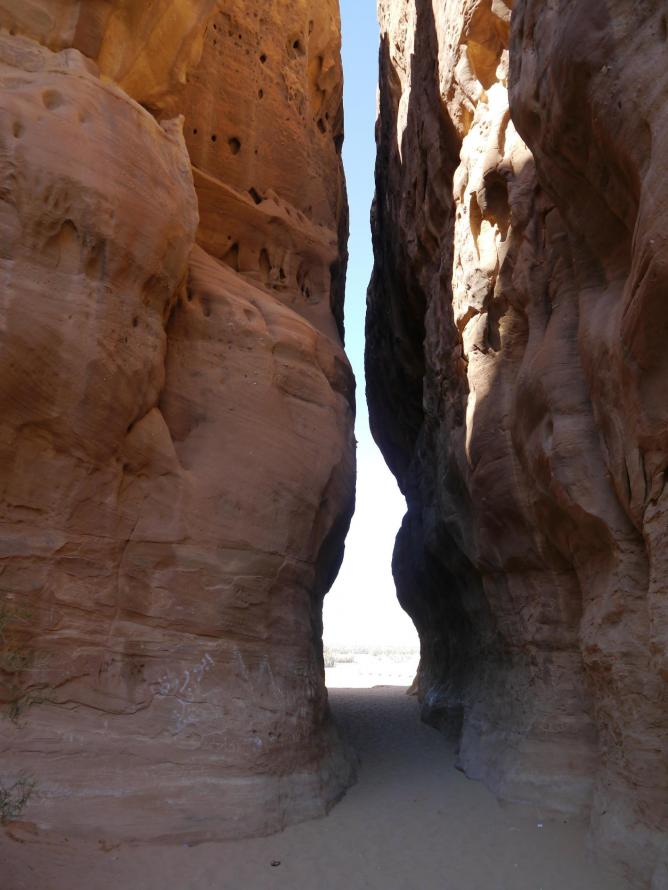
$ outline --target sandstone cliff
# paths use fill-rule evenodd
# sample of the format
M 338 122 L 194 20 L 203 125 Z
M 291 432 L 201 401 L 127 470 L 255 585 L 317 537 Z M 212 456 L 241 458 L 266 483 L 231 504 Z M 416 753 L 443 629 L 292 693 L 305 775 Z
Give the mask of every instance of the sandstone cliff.
M 425 718 L 460 737 L 460 766 L 503 796 L 588 815 L 595 843 L 628 865 L 639 886 L 665 887 L 668 880 L 668 637 L 666 472 L 668 448 L 665 287 L 668 273 L 666 158 L 668 91 L 665 6 L 657 2 L 544 3 L 520 0 L 511 14 L 512 0 L 464 0 L 442 5 L 426 0 L 381 0 L 380 104 L 376 199 L 373 218 L 376 263 L 367 303 L 367 390 L 374 433 L 407 498 L 409 508 L 395 548 L 394 571 L 400 600 L 416 622 L 423 645 L 418 689 Z
M 269 0 L 164 0 L 149 4 L 112 0 L 3 0 L 0 5 L 0 277 L 0 405 L 0 629 L 1 659 L 0 778 L 5 784 L 24 771 L 37 786 L 25 816 L 43 829 L 108 838 L 224 837 L 276 830 L 289 821 L 322 813 L 350 781 L 350 767 L 329 724 L 320 644 L 322 599 L 338 570 L 354 497 L 354 381 L 342 347 L 347 210 L 340 154 L 342 131 L 339 6 L 332 0 L 278 4 Z

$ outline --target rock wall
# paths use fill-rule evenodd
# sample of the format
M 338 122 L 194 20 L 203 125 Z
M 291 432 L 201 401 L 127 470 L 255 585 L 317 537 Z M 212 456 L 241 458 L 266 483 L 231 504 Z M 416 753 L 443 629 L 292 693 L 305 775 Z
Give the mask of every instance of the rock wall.
M 596 845 L 626 864 L 638 887 L 668 887 L 668 636 L 666 475 L 668 444 L 665 287 L 668 273 L 666 157 L 668 90 L 665 7 L 659 2 L 540 3 L 527 0 L 512 0 L 466 0 L 445 4 L 422 0 L 381 0 L 380 112 L 373 230 L 376 261 L 367 303 L 367 391 L 374 433 L 408 500 L 408 512 L 397 540 L 393 565 L 399 598 L 419 628 L 422 650 L 418 689 L 425 719 L 458 736 L 460 766 L 501 795 L 587 816 Z
M 335 0 L 299 0 L 288 5 L 267 0 L 168 0 L 147 4 L 110 0 L 1 0 L 0 5 L 0 343 L 0 700 L 0 782 L 5 788 L 23 772 L 36 786 L 23 817 L 43 831 L 90 835 L 96 839 L 200 839 L 266 832 L 326 810 L 351 780 L 351 767 L 328 721 L 321 643 L 321 603 L 338 570 L 354 498 L 354 380 L 342 347 L 347 208 L 340 154 L 342 138 L 340 28 Z

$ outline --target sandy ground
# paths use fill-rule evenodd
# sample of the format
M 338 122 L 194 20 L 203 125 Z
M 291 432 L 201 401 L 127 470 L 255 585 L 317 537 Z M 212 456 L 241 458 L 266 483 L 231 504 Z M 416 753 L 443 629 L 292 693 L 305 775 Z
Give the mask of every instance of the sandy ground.
M 534 808 L 502 805 L 479 784 L 470 781 L 453 768 L 454 755 L 448 742 L 436 732 L 418 722 L 416 702 L 401 688 L 388 687 L 362 690 L 332 690 L 331 697 L 336 718 L 361 758 L 359 781 L 327 818 L 298 825 L 272 837 L 191 847 L 120 848 L 107 853 L 84 847 L 55 848 L 0 839 L 0 890 L 204 890 L 491 890 L 627 890 L 628 884 L 593 861 L 587 850 L 583 825 L 562 819 L 550 820 Z
M 411 685 L 417 672 L 419 661 L 419 653 L 415 652 L 412 656 L 401 659 L 392 659 L 387 657 L 364 654 L 355 655 L 354 663 L 338 663 L 333 667 L 326 668 L 326 684 L 329 689 L 339 689 L 370 688 L 376 686 L 400 686 L 407 687 Z

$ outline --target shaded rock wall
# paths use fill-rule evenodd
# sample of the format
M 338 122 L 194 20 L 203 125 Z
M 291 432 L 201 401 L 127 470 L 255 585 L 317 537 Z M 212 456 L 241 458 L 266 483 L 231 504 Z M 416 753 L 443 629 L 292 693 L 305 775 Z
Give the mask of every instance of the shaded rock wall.
M 267 832 L 324 811 L 350 782 L 350 766 L 328 721 L 321 643 L 321 603 L 338 570 L 354 498 L 354 380 L 342 347 L 347 209 L 340 153 L 342 139 L 340 33 L 337 3 L 212 0 L 142 4 L 121 2 L 21 2 L 0 2 L 0 201 L 2 301 L 0 311 L 0 627 L 1 659 L 0 778 L 6 784 L 23 770 L 36 780 L 36 790 L 24 817 L 42 829 L 103 838 L 210 838 Z
M 519 2 L 511 16 L 511 0 L 467 0 L 445 5 L 423 0 L 381 0 L 381 83 L 376 196 L 373 219 L 376 262 L 367 302 L 367 391 L 374 433 L 408 500 L 408 512 L 397 540 L 393 567 L 400 600 L 418 626 L 422 644 L 419 691 L 425 718 L 460 737 L 460 765 L 502 795 L 588 816 L 596 844 L 627 864 L 639 886 L 665 886 L 668 857 L 668 711 L 664 484 L 668 455 L 664 395 L 668 384 L 664 358 L 665 213 L 666 26 L 661 4 L 619 1 L 584 4 Z

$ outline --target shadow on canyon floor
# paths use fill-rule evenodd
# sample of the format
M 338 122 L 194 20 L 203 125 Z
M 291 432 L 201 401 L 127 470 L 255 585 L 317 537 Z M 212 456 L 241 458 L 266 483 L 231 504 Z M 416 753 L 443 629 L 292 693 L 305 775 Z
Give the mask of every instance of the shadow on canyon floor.
M 415 699 L 396 686 L 329 692 L 336 721 L 360 757 L 358 782 L 326 818 L 294 826 L 272 837 L 190 847 L 122 847 L 106 852 L 81 845 L 49 847 L 13 841 L 5 834 L 0 841 L 3 890 L 81 890 L 94 886 L 100 890 L 316 890 L 554 890 L 624 890 L 626 883 L 595 864 L 587 850 L 585 826 L 561 817 L 554 822 L 534 807 L 502 805 L 480 784 L 470 781 L 454 769 L 454 749 L 442 735 L 419 722 Z

